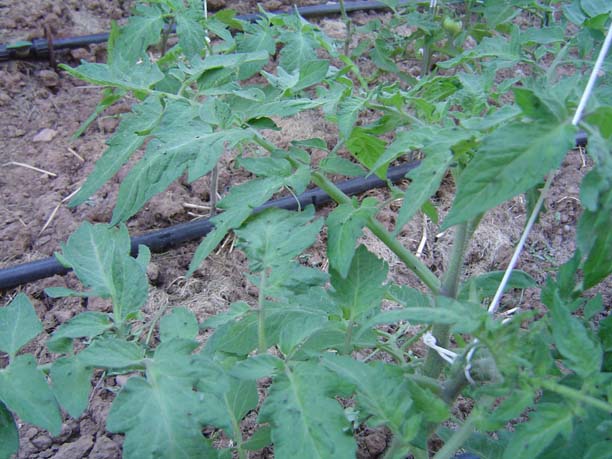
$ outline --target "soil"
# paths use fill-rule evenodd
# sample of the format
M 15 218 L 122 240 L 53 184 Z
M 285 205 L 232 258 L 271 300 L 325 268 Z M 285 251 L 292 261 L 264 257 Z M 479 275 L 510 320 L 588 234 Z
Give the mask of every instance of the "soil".
M 70 137 L 91 114 L 100 98 L 101 89 L 87 85 L 41 61 L 11 61 L 0 64 L 0 162 L 3 172 L 0 176 L 0 268 L 49 257 L 83 221 L 105 222 L 109 220 L 123 172 L 85 204 L 73 209 L 66 207 L 66 200 L 83 182 L 104 150 L 105 141 L 118 125 L 118 114 L 131 110 L 128 102 L 120 104 L 107 111 L 78 139 Z M 242 274 L 247 271 L 245 257 L 228 241 L 205 261 L 194 277 L 185 280 L 184 274 L 197 244 L 193 243 L 153 256 L 149 276 L 152 285 L 150 299 L 144 311 L 148 317 L 167 305 L 188 307 L 202 320 L 227 308 L 232 301 L 252 299 L 254 293 Z M 109 30 L 110 20 L 123 21 L 129 14 L 130 1 L 70 0 L 59 2 L 51 0 L 0 0 L 0 42 L 4 43 L 44 36 L 47 28 L 54 37 L 67 37 Z M 105 418 L 118 382 L 113 378 L 95 379 L 90 406 L 80 420 L 66 418 L 62 434 L 55 438 L 32 425 L 20 424 L 21 449 L 18 458 L 91 459 L 111 459 L 121 457 L 122 436 L 105 432 Z M 577 151 L 569 155 L 557 175 L 547 203 L 548 210 L 531 236 L 518 266 L 543 283 L 549 268 L 568 259 L 574 248 L 575 224 L 580 213 L 578 196 L 580 180 L 589 166 L 584 154 Z M 465 276 L 506 267 L 524 224 L 525 203 L 519 198 L 486 215 L 468 252 Z M 25 292 L 31 299 L 44 325 L 44 333 L 26 348 L 42 363 L 51 360 L 42 344 L 57 326 L 84 310 L 108 310 L 110 305 L 104 301 L 83 301 L 76 299 L 50 300 L 42 291 L 49 286 L 78 287 L 74 275 L 50 277 L 0 294 L 3 305 L 19 292 Z M 184 204 L 203 206 L 208 203 L 208 182 L 205 178 L 189 186 L 181 180 L 153 200 L 127 224 L 132 235 L 191 220 L 195 209 Z M 436 225 L 424 217 L 416 219 L 402 230 L 399 238 L 414 251 L 421 245 L 422 259 L 435 271 L 442 271 L 451 238 L 450 231 L 439 235 Z M 307 113 L 281 123 L 282 131 L 273 140 L 282 145 L 290 140 L 315 136 L 332 139 L 335 131 L 319 115 Z M 418 287 L 418 282 L 390 251 L 370 234 L 365 234 L 362 242 L 390 263 L 390 280 Z M 377 458 L 384 450 L 388 439 L 384 431 L 364 429 L 358 433 L 360 458 Z M 81 60 L 103 62 L 105 58 L 104 44 L 56 54 L 56 61 L 74 66 Z M 243 13 L 256 11 L 256 1 L 209 0 L 210 8 L 229 6 Z M 434 199 L 443 217 L 452 203 L 453 185 L 449 179 Z M 324 245 L 320 241 L 309 252 L 309 261 L 313 266 L 326 267 Z M 541 307 L 535 292 L 528 292 L 521 298 L 508 298 L 508 303 L 520 303 L 522 308 Z M 278 10 L 294 2 L 299 5 L 316 4 L 318 0 L 302 1 L 271 0 L 262 2 L 265 9 Z M 343 24 L 336 19 L 324 19 L 319 24 L 331 35 L 343 35 Z M 239 180 L 235 174 L 229 175 L 230 158 L 221 169 L 220 190 L 224 189 Z M 380 216 L 381 222 L 392 225 L 399 203 L 393 202 Z M 371 14 L 359 13 L 354 20 L 365 21 Z M 273 457 L 264 451 L 250 457 Z M 370 191 L 373 195 L 383 197 L 386 191 Z

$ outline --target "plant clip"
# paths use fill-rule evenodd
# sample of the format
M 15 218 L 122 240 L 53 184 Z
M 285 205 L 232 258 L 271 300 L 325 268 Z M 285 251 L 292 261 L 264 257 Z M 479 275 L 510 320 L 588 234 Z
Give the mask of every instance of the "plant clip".
M 422 340 L 424 344 L 437 352 L 440 356 L 444 360 L 451 364 L 454 363 L 455 359 L 457 358 L 457 354 L 454 352 L 439 346 L 437 344 L 436 338 L 430 333 L 432 332 L 428 332 L 423 335 Z

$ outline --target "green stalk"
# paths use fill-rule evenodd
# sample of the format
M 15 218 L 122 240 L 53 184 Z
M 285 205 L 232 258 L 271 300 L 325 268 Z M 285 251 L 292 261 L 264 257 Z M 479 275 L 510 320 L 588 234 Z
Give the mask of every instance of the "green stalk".
M 465 250 L 467 245 L 468 235 L 468 223 L 461 223 L 456 227 L 450 260 L 439 292 L 441 296 L 456 299 Z M 426 358 L 423 370 L 423 374 L 432 378 L 437 378 L 440 374 L 445 362 L 434 349 L 429 349 Z M 433 334 L 439 346 L 444 348 L 448 347 L 450 325 L 433 325 Z
M 468 417 L 461 426 L 436 454 L 433 459 L 450 459 L 470 436 L 475 431 L 474 426 L 480 415 L 481 410 L 477 410 L 474 408 Z M 482 409 L 487 411 L 494 399 L 489 397 L 484 397 L 481 399 Z
M 344 349 L 344 354 L 349 355 L 350 355 L 352 348 L 352 337 L 354 325 L 354 321 L 355 320 L 351 319 L 348 324 L 348 329 L 345 336 Z
M 349 56 L 349 50 L 350 42 L 352 38 L 352 24 L 350 19 L 346 11 L 344 0 L 339 0 L 341 15 L 341 17 L 345 25 L 346 29 L 346 35 L 344 45 L 344 55 Z
M 386 229 L 382 224 L 373 218 L 370 218 L 367 226 L 372 232 L 376 236 L 392 251 L 396 254 L 405 265 L 414 272 L 417 277 L 431 290 L 433 294 L 438 294 L 440 289 L 440 281 L 430 269 L 417 257 L 409 251 L 390 233 Z M 313 182 L 330 196 L 335 201 L 339 204 L 351 204 L 351 199 L 323 174 L 319 172 L 313 172 L 312 177 Z
M 555 382 L 546 380 L 537 381 L 541 387 L 578 402 L 584 403 L 604 411 L 608 413 L 612 413 L 612 404 L 585 394 L 577 390 L 567 386 L 559 384 Z
M 265 275 L 266 277 L 265 270 L 261 272 L 260 278 L 258 298 L 258 310 L 257 314 L 258 318 L 258 353 L 261 354 L 265 353 L 267 350 L 266 338 L 265 333 L 265 311 L 264 307 L 265 295 L 264 291 L 265 287 Z

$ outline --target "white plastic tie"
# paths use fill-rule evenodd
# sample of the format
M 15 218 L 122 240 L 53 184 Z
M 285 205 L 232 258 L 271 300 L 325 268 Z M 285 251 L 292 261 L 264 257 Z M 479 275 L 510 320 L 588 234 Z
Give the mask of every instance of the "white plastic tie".
M 456 358 L 457 358 L 457 354 L 454 352 L 439 346 L 438 347 L 436 339 L 429 331 L 423 335 L 422 340 L 424 344 L 437 352 L 440 356 L 443 359 L 449 363 L 453 364 Z

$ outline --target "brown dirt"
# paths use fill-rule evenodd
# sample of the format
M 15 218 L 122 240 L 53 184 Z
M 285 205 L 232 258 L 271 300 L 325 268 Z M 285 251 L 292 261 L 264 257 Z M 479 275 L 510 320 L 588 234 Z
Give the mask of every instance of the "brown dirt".
M 117 115 L 130 109 L 127 102 L 108 111 L 78 139 L 71 140 L 71 135 L 90 114 L 98 102 L 101 90 L 73 79 L 63 72 L 53 70 L 47 62 L 14 61 L 0 64 L 0 164 L 4 165 L 0 179 L 0 268 L 51 256 L 82 221 L 104 222 L 109 220 L 121 176 L 98 192 L 91 201 L 72 210 L 62 201 L 82 184 L 105 147 L 105 141 L 117 125 Z M 167 305 L 183 305 L 194 311 L 200 320 L 224 310 L 233 301 L 252 298 L 253 294 L 242 273 L 246 271 L 245 257 L 228 243 L 208 258 L 193 278 L 187 280 L 183 277 L 195 247 L 194 243 L 153 257 L 150 279 L 153 286 L 144 314 L 149 317 Z M 128 14 L 130 1 L 72 0 L 57 2 L 50 0 L 0 0 L 0 43 L 43 36 L 45 24 L 57 38 L 107 30 L 111 19 L 122 21 Z M 118 385 L 114 378 L 100 380 L 97 376 L 89 410 L 77 421 L 67 418 L 61 435 L 55 439 L 36 427 L 25 424 L 20 427 L 21 445 L 19 458 L 75 458 L 108 459 L 121 457 L 122 436 L 105 432 L 105 417 L 113 397 L 111 390 Z M 579 182 L 588 167 L 581 152 L 569 155 L 557 177 L 548 201 L 549 212 L 543 216 L 539 227 L 532 235 L 519 265 L 542 283 L 548 268 L 567 259 L 573 250 L 575 225 L 580 212 L 578 197 Z M 467 258 L 466 274 L 474 274 L 505 267 L 524 224 L 524 202 L 516 199 L 486 216 L 470 248 Z M 77 299 L 51 300 L 43 294 L 43 289 L 50 286 L 77 287 L 75 277 L 57 276 L 2 293 L 0 300 L 5 305 L 17 292 L 25 292 L 33 301 L 38 314 L 44 322 L 44 333 L 27 347 L 43 364 L 51 358 L 42 345 L 57 326 L 83 310 L 109 310 L 105 301 L 82 301 Z M 206 205 L 208 198 L 206 178 L 189 187 L 182 182 L 173 184 L 167 192 L 153 199 L 129 224 L 131 235 L 193 219 L 184 203 Z M 401 231 L 401 240 L 413 251 L 423 242 L 422 258 L 433 270 L 440 271 L 446 260 L 451 233 L 438 234 L 435 224 L 418 217 Z M 293 120 L 284 121 L 277 142 L 314 136 L 332 139 L 333 133 L 319 116 L 303 114 Z M 362 239 L 371 250 L 388 260 L 391 268 L 390 280 L 416 286 L 418 282 L 389 250 L 368 233 Z M 359 432 L 360 458 L 379 458 L 388 440 L 384 432 L 365 429 Z M 58 54 L 58 61 L 74 66 L 82 59 L 101 62 L 106 57 L 103 45 Z M 435 197 L 442 215 L 451 207 L 453 187 L 449 181 Z M 256 11 L 255 1 L 243 0 L 232 2 L 217 0 L 208 3 L 220 7 L 228 5 L 242 12 Z M 309 261 L 313 266 L 326 267 L 324 247 L 320 241 L 311 251 Z M 324 19 L 321 26 L 333 36 L 342 34 L 343 27 L 337 20 Z M 382 222 L 392 226 L 398 203 L 393 203 L 379 216 Z M 540 306 L 535 293 L 528 293 L 521 301 L 523 308 Z M 270 0 L 262 3 L 266 9 L 275 10 L 294 2 Z M 235 182 L 236 177 L 224 171 L 220 180 L 221 190 Z M 14 164 L 23 163 L 46 170 L 51 174 L 42 173 Z M 371 191 L 376 197 L 385 197 L 385 191 Z M 305 0 L 297 4 L 317 4 L 318 0 Z M 265 452 L 251 457 L 272 457 Z

